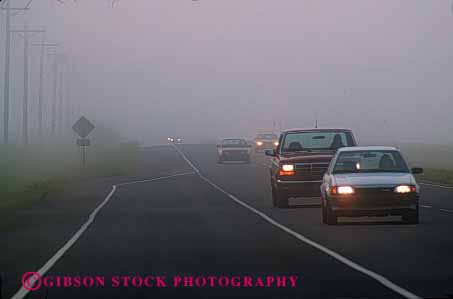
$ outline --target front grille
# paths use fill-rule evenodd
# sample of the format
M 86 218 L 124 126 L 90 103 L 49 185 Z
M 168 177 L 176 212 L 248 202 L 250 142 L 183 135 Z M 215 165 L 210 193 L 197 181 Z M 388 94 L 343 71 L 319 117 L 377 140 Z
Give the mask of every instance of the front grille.
M 302 180 L 309 180 L 307 181 L 316 180 L 321 180 L 329 165 L 329 163 L 327 162 L 315 162 L 311 163 L 296 163 L 295 166 L 296 175 Z
M 383 196 L 388 195 L 392 196 L 395 195 L 395 194 L 392 187 L 377 187 L 373 188 L 354 188 L 357 195 L 379 196 Z
M 224 151 L 223 154 L 230 155 L 244 155 L 248 153 L 247 151 Z

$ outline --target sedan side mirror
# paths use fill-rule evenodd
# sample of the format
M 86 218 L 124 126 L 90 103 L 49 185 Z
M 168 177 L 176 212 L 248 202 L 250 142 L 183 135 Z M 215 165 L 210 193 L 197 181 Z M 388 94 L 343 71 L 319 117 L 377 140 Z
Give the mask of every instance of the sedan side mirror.
M 417 167 L 415 167 L 411 169 L 412 174 L 422 174 L 424 172 L 423 168 Z
M 265 150 L 265 155 L 268 156 L 275 157 L 276 155 L 276 151 L 274 150 Z

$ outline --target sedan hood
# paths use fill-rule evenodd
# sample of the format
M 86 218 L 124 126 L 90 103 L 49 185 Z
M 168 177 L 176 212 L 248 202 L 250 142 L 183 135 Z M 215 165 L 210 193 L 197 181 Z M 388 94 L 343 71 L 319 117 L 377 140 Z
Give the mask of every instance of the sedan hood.
M 339 186 L 346 185 L 355 187 L 366 186 L 394 186 L 404 184 L 415 184 L 415 180 L 411 173 L 393 173 L 387 172 L 385 173 L 360 173 L 338 174 L 334 175 L 335 184 Z

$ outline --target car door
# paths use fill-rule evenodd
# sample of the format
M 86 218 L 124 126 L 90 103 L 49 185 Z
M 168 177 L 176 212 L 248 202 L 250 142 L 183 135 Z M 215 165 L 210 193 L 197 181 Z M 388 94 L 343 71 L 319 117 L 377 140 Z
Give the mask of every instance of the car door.
M 320 187 L 321 189 L 321 194 L 323 198 L 326 198 L 326 193 L 329 188 L 330 188 L 332 180 L 332 175 L 333 169 L 337 159 L 338 153 L 338 151 L 331 160 L 329 166 L 323 176 L 322 183 Z

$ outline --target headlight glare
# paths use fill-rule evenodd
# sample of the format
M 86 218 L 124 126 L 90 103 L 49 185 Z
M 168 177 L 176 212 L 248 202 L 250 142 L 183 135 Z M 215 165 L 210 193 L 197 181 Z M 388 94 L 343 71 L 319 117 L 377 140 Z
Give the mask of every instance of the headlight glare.
M 354 187 L 348 186 L 338 186 L 337 189 L 337 193 L 343 195 L 347 195 L 354 194 L 355 192 L 353 188 Z
M 294 165 L 292 164 L 283 164 L 282 166 L 282 170 L 285 171 L 294 171 Z
M 414 186 L 404 185 L 400 185 L 395 188 L 395 192 L 398 193 L 403 194 L 407 193 L 416 192 L 416 187 Z

